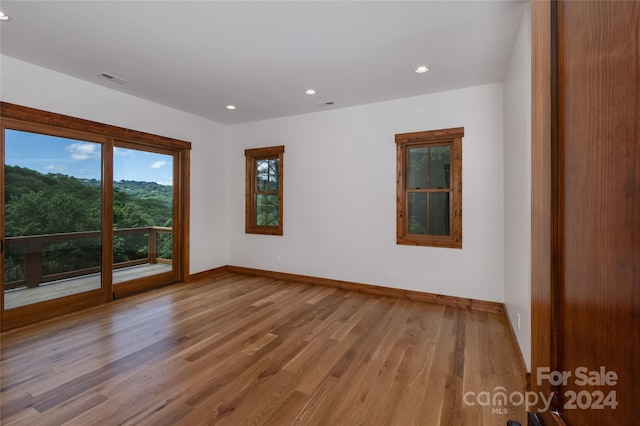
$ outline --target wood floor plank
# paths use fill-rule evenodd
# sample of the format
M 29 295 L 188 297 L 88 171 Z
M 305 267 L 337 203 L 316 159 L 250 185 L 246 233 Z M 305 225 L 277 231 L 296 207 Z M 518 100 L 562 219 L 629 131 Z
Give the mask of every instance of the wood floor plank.
M 377 395 L 386 395 L 384 399 L 388 398 L 387 388 L 378 387 L 375 382 L 382 374 L 388 361 L 388 357 L 405 325 L 409 312 L 405 312 L 403 316 L 402 312 L 390 323 L 368 361 L 361 365 L 359 374 L 352 379 L 350 386 L 346 389 L 339 405 L 335 410 L 334 421 L 340 424 L 354 424 L 362 420 L 362 413 L 369 413 L 376 409 L 379 402 L 370 403 L 375 400 Z M 394 308 L 389 314 L 397 312 L 400 304 L 394 302 Z M 393 369 L 393 375 L 398 370 Z
M 505 424 L 509 417 L 524 422 L 524 407 L 511 405 L 495 412 L 495 407 L 465 404 L 465 392 L 490 392 L 501 386 L 511 392 L 524 390 L 524 372 L 520 371 L 518 353 L 510 343 L 506 321 L 502 315 L 266 278 L 227 273 L 218 277 L 154 290 L 75 314 L 2 334 L 0 357 L 0 423 L 18 425 L 48 424 L 207 425 L 292 425 L 483 425 Z
M 85 394 L 81 394 L 52 409 L 47 412 L 46 417 L 48 423 L 54 425 L 60 425 L 65 424 L 73 420 L 78 416 L 96 407 L 109 400 L 106 396 L 100 393 L 92 393 L 91 395 Z

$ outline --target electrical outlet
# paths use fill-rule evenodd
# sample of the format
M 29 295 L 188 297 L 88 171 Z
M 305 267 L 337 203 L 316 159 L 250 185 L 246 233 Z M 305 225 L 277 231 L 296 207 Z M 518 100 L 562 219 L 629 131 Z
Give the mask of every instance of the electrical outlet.
M 436 283 L 436 278 L 437 278 L 435 273 L 429 273 L 428 276 L 428 282 L 429 284 L 433 284 Z
M 521 321 L 520 314 L 518 313 L 516 313 L 517 323 L 517 329 L 520 330 L 521 328 Z
M 276 259 L 276 264 L 282 264 L 282 258 L 281 256 L 277 256 Z

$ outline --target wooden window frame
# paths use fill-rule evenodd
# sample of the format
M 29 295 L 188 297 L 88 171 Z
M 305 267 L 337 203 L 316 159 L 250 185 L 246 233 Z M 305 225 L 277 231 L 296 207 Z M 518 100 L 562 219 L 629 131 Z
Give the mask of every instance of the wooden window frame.
M 462 138 L 464 134 L 464 127 L 399 134 L 395 134 L 395 139 L 397 155 L 397 174 L 396 178 L 397 190 L 396 220 L 397 230 L 397 244 L 450 248 L 462 248 Z M 451 167 L 449 197 L 450 235 L 421 235 L 408 233 L 408 196 L 409 192 L 408 183 L 408 157 L 410 148 L 431 147 L 444 145 L 451 145 Z M 423 192 L 436 192 L 432 190 L 423 190 Z
M 249 234 L 253 234 L 276 235 L 281 236 L 283 233 L 283 168 L 284 146 L 276 146 L 272 147 L 249 149 L 245 149 L 246 167 L 246 173 L 245 177 L 246 183 L 245 208 L 245 232 Z M 278 226 L 260 225 L 256 225 L 256 195 L 263 193 L 273 195 L 273 191 L 258 191 L 256 167 L 257 161 L 264 160 L 278 159 Z

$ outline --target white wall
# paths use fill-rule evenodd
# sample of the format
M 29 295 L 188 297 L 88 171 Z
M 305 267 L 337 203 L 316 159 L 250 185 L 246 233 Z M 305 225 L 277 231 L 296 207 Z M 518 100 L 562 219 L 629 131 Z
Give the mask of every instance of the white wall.
M 0 100 L 189 141 L 193 143 L 191 173 L 191 273 L 231 264 L 421 291 L 507 303 L 510 316 L 521 313 L 523 327 L 516 332 L 528 363 L 529 355 L 529 213 L 528 146 L 528 117 L 527 60 L 529 42 L 527 14 L 517 40 L 505 88 L 501 83 L 362 106 L 226 127 L 217 123 L 4 56 L 0 57 Z M 395 134 L 460 126 L 466 127 L 463 143 L 463 250 L 395 245 Z M 285 144 L 284 233 L 282 237 L 244 234 L 244 149 Z M 428 273 L 436 274 L 436 284 L 427 283 Z M 503 158 L 503 130 L 506 137 L 506 162 Z
M 192 142 L 191 163 L 191 239 L 190 273 L 195 273 L 228 264 L 225 225 L 226 220 L 224 170 L 226 126 L 189 114 L 43 68 L 2 55 L 0 63 L 0 99 L 3 101 L 146 132 Z
M 528 369 L 530 369 L 531 347 L 531 280 L 531 117 L 531 47 L 530 6 L 526 5 L 504 83 L 504 176 L 505 258 L 505 304 Z M 520 318 L 520 328 L 518 329 L 518 314 Z
M 287 272 L 406 289 L 501 302 L 504 301 L 503 166 L 502 83 L 355 107 L 232 126 L 228 151 L 228 194 L 229 262 L 234 265 Z M 463 250 L 396 245 L 396 185 L 395 134 L 464 126 L 463 151 Z M 248 235 L 244 233 L 244 210 L 245 176 L 244 149 L 285 144 L 284 165 L 284 236 Z M 436 284 L 427 284 L 428 273 L 436 273 Z M 275 262 L 281 256 L 282 264 Z

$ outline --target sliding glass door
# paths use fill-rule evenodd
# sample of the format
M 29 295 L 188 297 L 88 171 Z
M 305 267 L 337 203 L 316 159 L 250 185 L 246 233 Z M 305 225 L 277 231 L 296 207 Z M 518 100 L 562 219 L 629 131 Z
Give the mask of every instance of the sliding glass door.
M 126 294 L 174 282 L 178 280 L 174 251 L 174 218 L 175 204 L 174 182 L 175 164 L 173 152 L 157 148 L 141 148 L 124 142 L 116 141 L 113 151 L 113 279 L 115 296 Z
M 2 114 L 0 125 L 0 263 L 0 305 L 3 330 L 92 306 L 126 295 L 188 279 L 188 175 L 190 143 L 4 103 L 0 103 Z
M 102 289 L 102 153 L 103 145 L 100 140 L 76 139 L 58 135 L 11 129 L 7 128 L 4 132 L 4 309 L 11 309 L 76 294 Z

